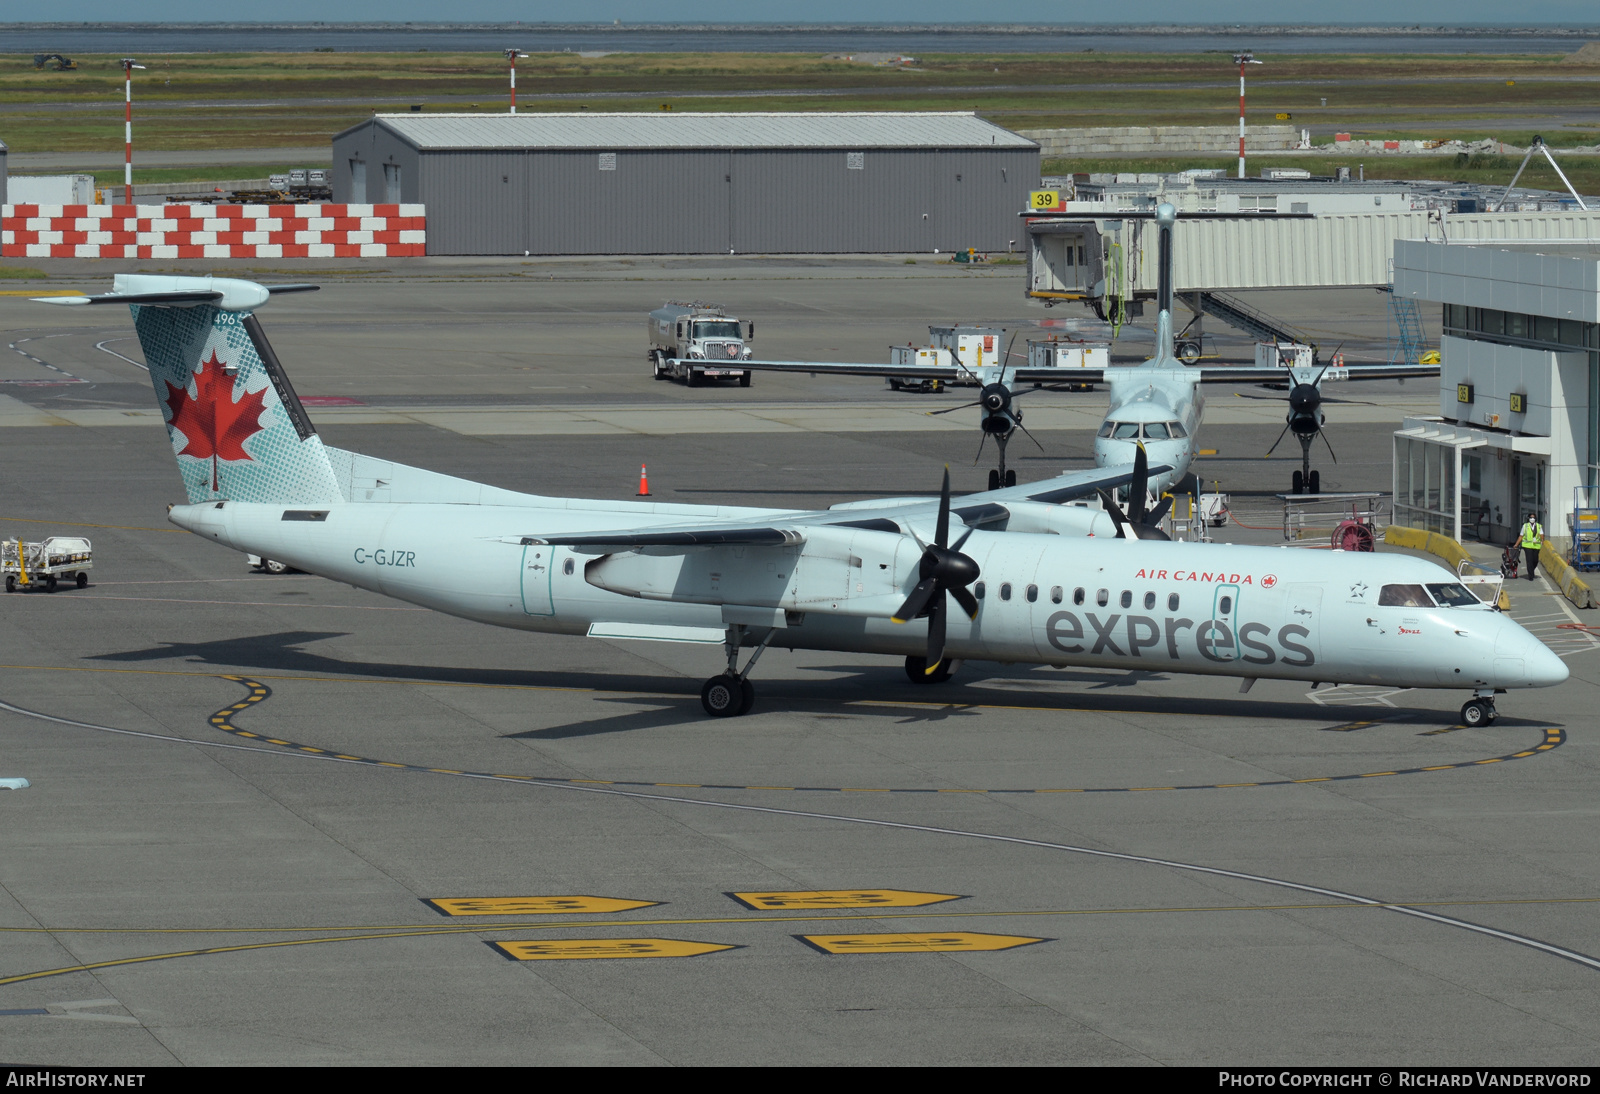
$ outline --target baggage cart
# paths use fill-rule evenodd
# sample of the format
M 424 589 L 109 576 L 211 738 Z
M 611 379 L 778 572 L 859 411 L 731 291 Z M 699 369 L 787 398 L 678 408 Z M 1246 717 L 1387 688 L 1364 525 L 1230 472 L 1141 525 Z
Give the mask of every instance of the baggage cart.
M 91 542 L 83 537 L 50 537 L 38 542 L 29 542 L 16 538 L 0 541 L 0 573 L 4 573 L 6 593 L 41 587 L 53 593 L 61 580 L 73 581 L 79 589 L 88 585 L 87 571 L 93 568 Z

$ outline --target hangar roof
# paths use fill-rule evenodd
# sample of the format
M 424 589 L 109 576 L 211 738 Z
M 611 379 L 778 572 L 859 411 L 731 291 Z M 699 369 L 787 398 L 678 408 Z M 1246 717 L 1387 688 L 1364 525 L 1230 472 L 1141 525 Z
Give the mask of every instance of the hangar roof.
M 1037 143 L 966 112 L 754 113 L 704 113 L 682 112 L 620 113 L 580 112 L 576 113 L 487 114 L 378 114 L 372 119 L 420 150 L 513 149 L 586 150 L 732 148 L 800 149 L 990 148 L 1037 149 Z

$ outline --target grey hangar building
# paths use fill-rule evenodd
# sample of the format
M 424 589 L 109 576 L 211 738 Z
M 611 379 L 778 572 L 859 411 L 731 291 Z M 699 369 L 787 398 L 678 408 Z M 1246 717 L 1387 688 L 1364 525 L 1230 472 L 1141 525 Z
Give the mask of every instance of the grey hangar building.
M 334 136 L 330 177 L 334 203 L 420 203 L 427 208 L 427 253 L 445 255 L 569 254 L 856 253 L 1003 251 L 1021 238 L 1019 217 L 1040 177 L 1039 144 L 969 113 L 663 113 L 379 114 Z

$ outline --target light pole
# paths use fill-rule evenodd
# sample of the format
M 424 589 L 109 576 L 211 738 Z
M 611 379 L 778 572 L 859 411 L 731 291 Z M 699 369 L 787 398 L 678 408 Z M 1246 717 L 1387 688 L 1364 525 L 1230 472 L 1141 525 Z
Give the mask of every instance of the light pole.
M 1246 171 L 1245 156 L 1245 65 L 1250 64 L 1261 64 L 1262 62 L 1255 60 L 1251 51 L 1234 54 L 1234 60 L 1239 66 L 1239 149 L 1238 178 L 1243 179 Z
M 133 69 L 143 69 L 147 66 L 136 64 L 133 58 L 124 58 L 120 61 L 125 73 L 125 204 L 133 205 L 132 184 L 131 100 L 131 73 Z
M 515 61 L 520 58 L 526 58 L 528 54 L 516 49 L 507 49 L 503 51 L 508 61 L 510 76 L 510 114 L 516 114 L 516 94 Z

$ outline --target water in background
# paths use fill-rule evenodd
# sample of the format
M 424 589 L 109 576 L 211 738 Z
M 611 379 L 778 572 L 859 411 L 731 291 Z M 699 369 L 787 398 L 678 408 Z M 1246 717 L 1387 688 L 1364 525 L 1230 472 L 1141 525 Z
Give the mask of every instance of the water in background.
M 1185 53 L 1254 49 L 1265 54 L 1326 53 L 1572 53 L 1584 43 L 1585 35 L 1559 29 L 1499 31 L 1468 28 L 1455 31 L 1423 32 L 1394 28 L 1370 28 L 1361 32 L 1327 31 L 1314 34 L 1247 29 L 1197 33 L 1117 31 L 1076 33 L 1051 30 L 1008 32 L 960 28 L 719 28 L 700 26 L 679 28 L 579 27 L 543 28 L 538 24 L 498 27 L 371 25 L 229 25 L 125 26 L 88 24 L 34 29 L 27 26 L 0 27 L 0 53 L 119 53 L 133 56 L 180 52 L 305 52 L 327 48 L 342 52 L 475 51 L 497 52 L 512 46 L 531 51 L 624 52 L 789 52 L 807 54 L 879 52 L 912 55 L 939 53 L 1052 53 L 1056 52 Z

